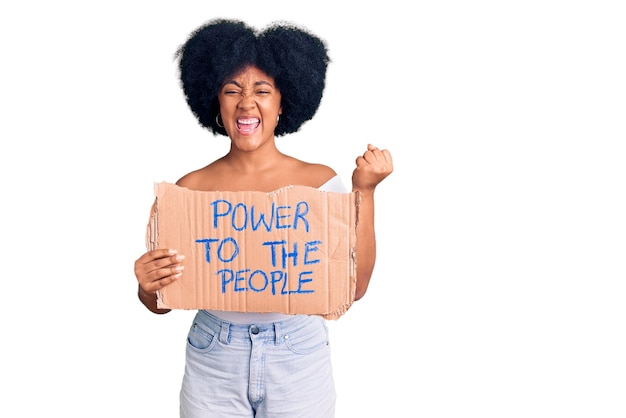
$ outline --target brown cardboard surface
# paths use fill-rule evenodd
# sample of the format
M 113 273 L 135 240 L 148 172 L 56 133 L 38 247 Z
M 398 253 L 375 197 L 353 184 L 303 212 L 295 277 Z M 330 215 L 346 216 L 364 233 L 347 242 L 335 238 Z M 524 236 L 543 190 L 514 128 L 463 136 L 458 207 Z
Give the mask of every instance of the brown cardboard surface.
M 149 250 L 159 248 L 172 248 L 185 255 L 183 276 L 157 293 L 159 308 L 230 310 L 244 312 L 277 312 L 291 314 L 314 314 L 330 319 L 336 319 L 345 313 L 353 303 L 356 285 L 356 226 L 358 219 L 358 193 L 341 193 L 327 192 L 304 186 L 289 186 L 269 193 L 250 191 L 231 192 L 225 191 L 194 191 L 166 182 L 155 184 L 156 201 L 147 227 L 146 245 Z

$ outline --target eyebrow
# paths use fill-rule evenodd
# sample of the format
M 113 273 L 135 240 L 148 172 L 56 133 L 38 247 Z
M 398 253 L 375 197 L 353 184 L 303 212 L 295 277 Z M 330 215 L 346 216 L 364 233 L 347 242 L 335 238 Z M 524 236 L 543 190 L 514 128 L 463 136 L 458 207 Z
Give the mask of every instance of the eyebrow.
M 267 85 L 273 88 L 274 87 L 270 82 L 263 80 L 261 80 L 254 83 L 254 86 L 265 85 Z M 234 80 L 231 80 L 224 82 L 222 86 L 223 87 L 229 84 L 232 84 L 240 88 L 244 88 L 236 81 Z

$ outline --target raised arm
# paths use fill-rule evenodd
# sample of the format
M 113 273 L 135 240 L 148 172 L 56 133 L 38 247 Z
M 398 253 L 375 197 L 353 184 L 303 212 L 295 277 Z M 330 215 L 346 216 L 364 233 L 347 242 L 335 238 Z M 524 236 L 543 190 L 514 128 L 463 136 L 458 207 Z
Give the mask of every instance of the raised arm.
M 377 185 L 393 171 L 393 164 L 390 152 L 386 149 L 381 150 L 369 143 L 366 153 L 356 158 L 356 167 L 352 176 L 352 190 L 360 192 L 361 199 L 360 201 L 357 230 L 357 280 L 355 300 L 362 298 L 366 292 L 369 284 L 375 263 L 376 255 L 376 246 L 374 212 L 374 193 Z

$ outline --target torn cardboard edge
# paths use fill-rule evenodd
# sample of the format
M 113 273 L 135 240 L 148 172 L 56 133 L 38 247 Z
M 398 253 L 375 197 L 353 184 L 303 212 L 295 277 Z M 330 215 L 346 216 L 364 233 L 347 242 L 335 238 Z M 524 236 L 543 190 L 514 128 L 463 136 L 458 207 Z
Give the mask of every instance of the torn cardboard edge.
M 154 185 L 156 198 L 146 230 L 147 249 L 173 248 L 185 256 L 183 276 L 157 293 L 158 308 L 175 309 L 203 309 L 246 312 L 271 312 L 318 315 L 328 319 L 337 319 L 347 311 L 354 301 L 356 286 L 356 228 L 358 221 L 359 192 L 344 193 L 328 192 L 305 186 L 288 186 L 268 193 L 253 191 L 195 191 L 171 183 L 161 182 Z

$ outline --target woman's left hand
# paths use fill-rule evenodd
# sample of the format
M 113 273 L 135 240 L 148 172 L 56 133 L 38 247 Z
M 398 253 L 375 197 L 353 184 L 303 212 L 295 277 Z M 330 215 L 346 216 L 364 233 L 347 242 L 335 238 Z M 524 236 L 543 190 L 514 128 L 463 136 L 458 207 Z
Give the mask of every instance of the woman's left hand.
M 389 175 L 393 170 L 393 164 L 391 155 L 389 151 L 385 149 L 381 150 L 373 145 L 368 144 L 368 150 L 361 156 L 357 157 L 356 162 L 356 168 L 353 173 L 352 180 L 353 190 L 366 191 L 373 191 L 379 183 Z

